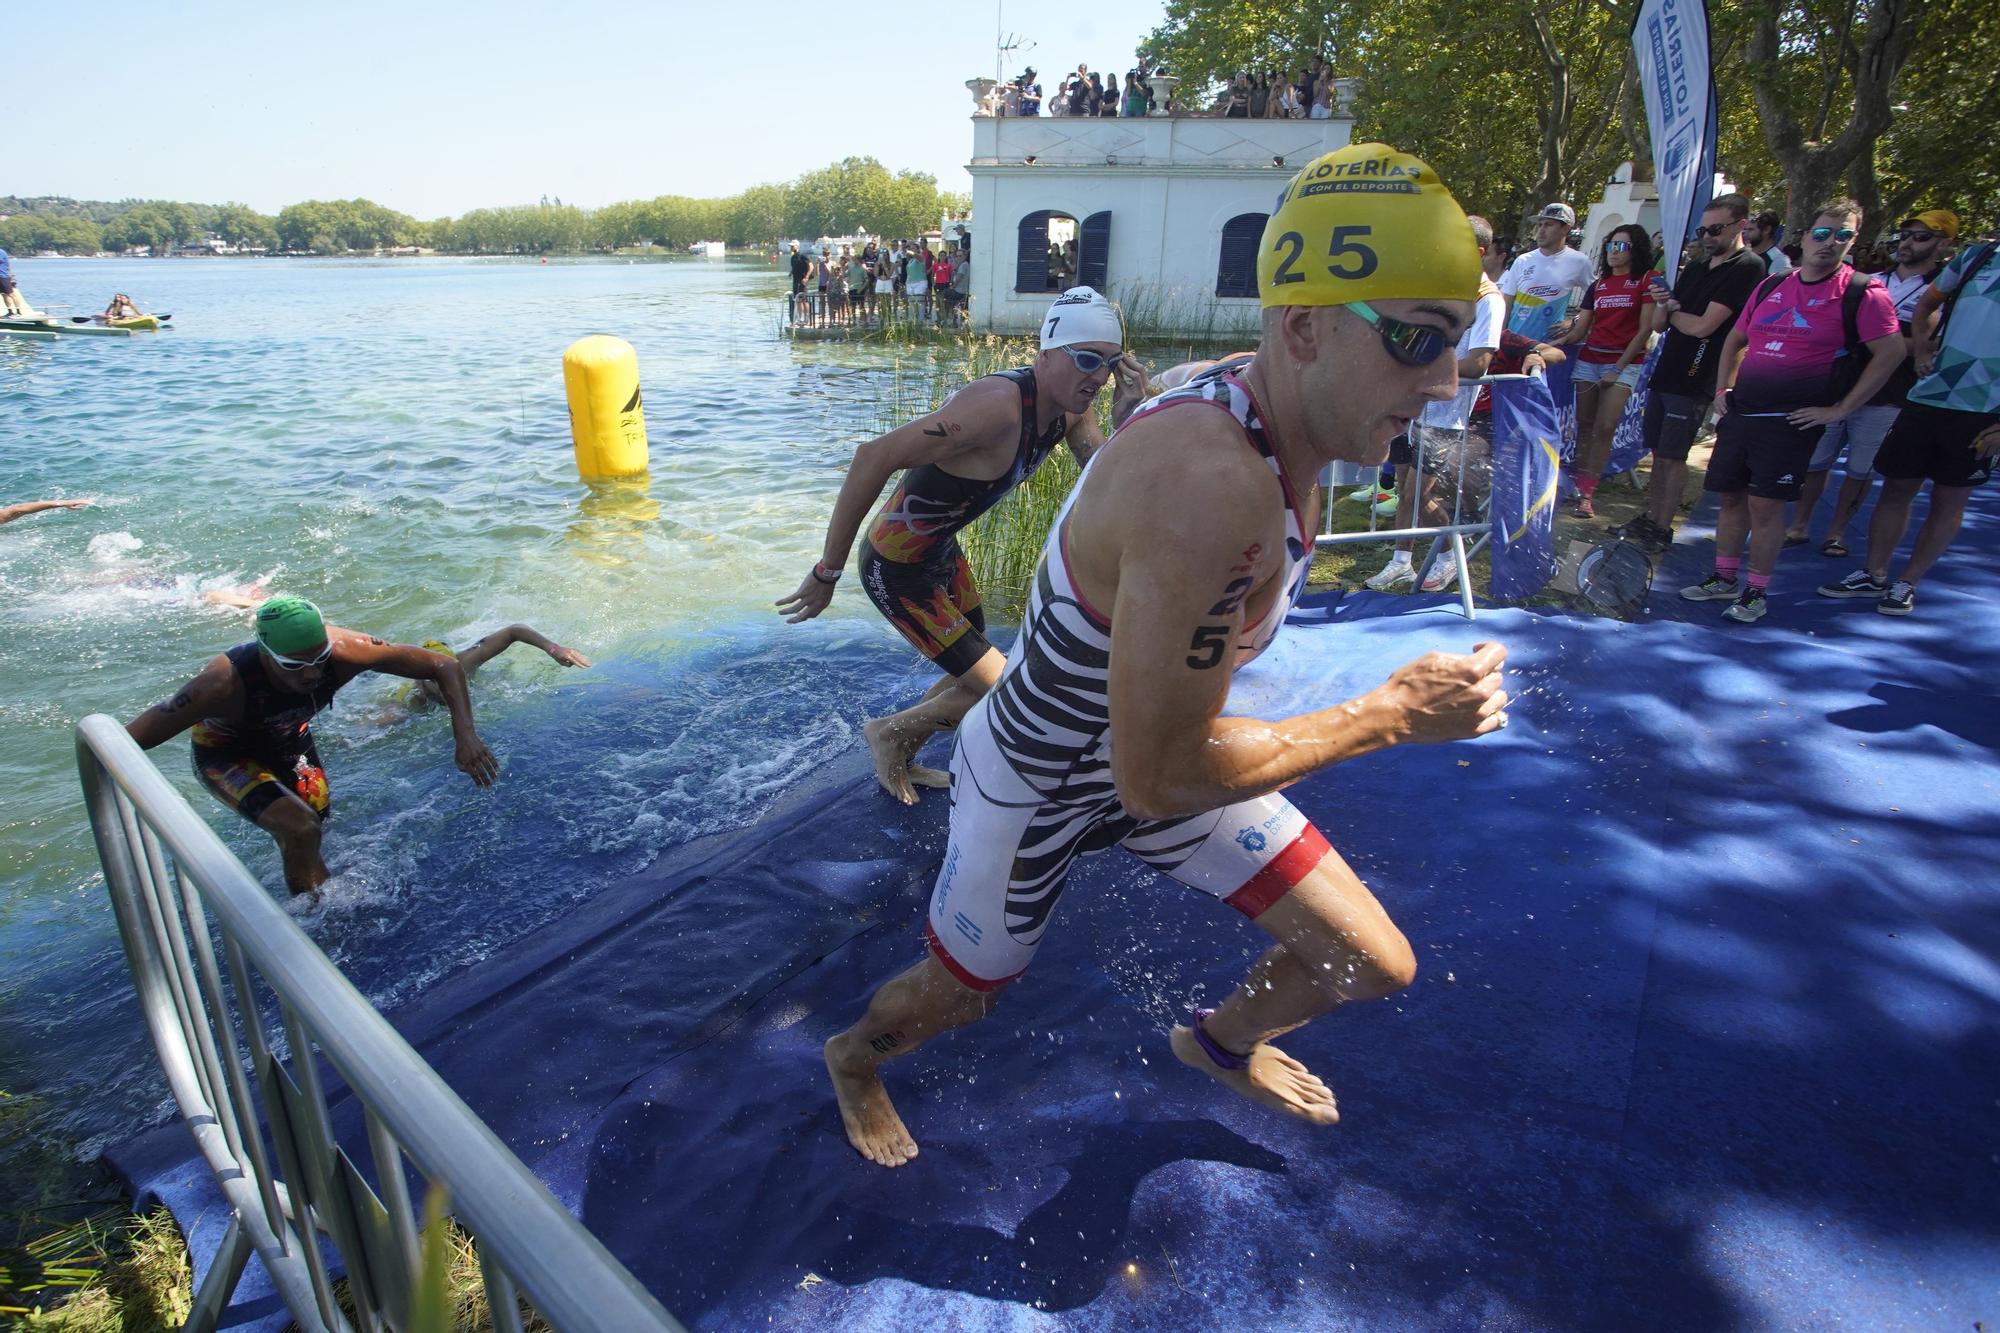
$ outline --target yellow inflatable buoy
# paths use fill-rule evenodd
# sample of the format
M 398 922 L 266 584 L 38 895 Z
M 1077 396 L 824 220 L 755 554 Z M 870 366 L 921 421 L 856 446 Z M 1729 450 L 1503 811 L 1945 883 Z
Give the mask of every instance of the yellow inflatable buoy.
M 636 351 L 626 340 L 607 335 L 591 335 L 573 343 L 564 354 L 563 371 L 578 471 L 583 478 L 628 476 L 644 472 L 648 466 L 648 447 L 642 407 Z

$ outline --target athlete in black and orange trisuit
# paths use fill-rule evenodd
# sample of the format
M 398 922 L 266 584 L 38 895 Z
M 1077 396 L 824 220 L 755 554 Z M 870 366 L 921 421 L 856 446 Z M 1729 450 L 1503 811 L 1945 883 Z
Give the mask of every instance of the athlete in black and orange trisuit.
M 838 496 L 820 560 L 793 594 L 776 604 L 790 624 L 813 618 L 828 607 L 864 516 L 891 476 L 903 470 L 903 478 L 871 527 L 861 566 L 864 587 L 871 599 L 912 645 L 946 674 L 918 704 L 864 727 L 881 785 L 906 804 L 916 800 L 914 785 L 947 786 L 944 773 L 910 766 L 917 749 L 937 730 L 951 728 L 998 678 L 1005 659 L 986 639 L 979 594 L 956 534 L 1039 467 L 1058 442 L 1065 440 L 1081 465 L 1104 441 L 1088 408 L 1114 373 L 1113 425 L 1120 424 L 1146 396 L 1145 371 L 1122 351 L 1122 327 L 1110 303 L 1090 287 L 1065 291 L 1050 308 L 1040 328 L 1041 351 L 1031 366 L 979 378 L 952 396 L 939 410 L 860 446 Z
M 224 803 L 271 834 L 280 846 L 287 884 L 295 894 L 315 890 L 331 876 L 320 855 L 321 827 L 330 812 L 330 792 L 310 728 L 311 718 L 330 705 L 337 690 L 363 672 L 375 671 L 437 684 L 452 715 L 457 766 L 482 787 L 497 777 L 497 762 L 475 731 L 464 671 L 451 657 L 324 624 L 314 604 L 293 595 L 265 600 L 256 617 L 256 639 L 217 656 L 168 702 L 148 709 L 127 725 L 128 734 L 149 750 L 191 727 L 196 776 Z

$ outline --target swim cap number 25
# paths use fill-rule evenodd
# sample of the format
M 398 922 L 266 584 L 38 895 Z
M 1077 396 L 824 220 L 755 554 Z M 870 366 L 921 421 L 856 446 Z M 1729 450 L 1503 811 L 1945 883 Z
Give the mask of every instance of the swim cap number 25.
M 1352 145 L 1316 159 L 1289 180 L 1265 226 L 1258 263 L 1260 299 L 1264 306 L 1345 304 L 1383 299 L 1475 299 L 1481 271 L 1477 247 L 1462 209 L 1431 168 L 1419 159 L 1378 143 Z

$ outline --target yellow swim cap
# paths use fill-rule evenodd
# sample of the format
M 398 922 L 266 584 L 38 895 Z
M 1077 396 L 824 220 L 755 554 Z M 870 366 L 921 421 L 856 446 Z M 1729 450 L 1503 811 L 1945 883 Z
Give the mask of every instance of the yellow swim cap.
M 443 642 L 435 639 L 426 639 L 421 646 L 427 650 L 445 655 L 456 659 L 456 653 Z
M 1478 249 L 1464 212 L 1435 172 L 1422 160 L 1379 143 L 1355 144 L 1319 157 L 1296 174 L 1282 192 L 1264 230 L 1257 266 L 1262 306 L 1332 305 L 1381 299 L 1475 299 L 1482 271 Z

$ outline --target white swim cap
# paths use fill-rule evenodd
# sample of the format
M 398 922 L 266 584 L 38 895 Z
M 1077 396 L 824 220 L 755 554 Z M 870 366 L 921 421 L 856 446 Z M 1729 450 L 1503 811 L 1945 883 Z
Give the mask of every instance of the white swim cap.
M 1123 347 L 1123 333 L 1119 316 L 1107 298 L 1089 286 L 1077 286 L 1067 290 L 1052 304 L 1044 318 L 1040 332 L 1040 348 L 1046 350 L 1077 344 L 1099 342 Z

